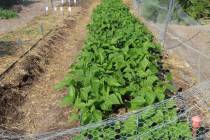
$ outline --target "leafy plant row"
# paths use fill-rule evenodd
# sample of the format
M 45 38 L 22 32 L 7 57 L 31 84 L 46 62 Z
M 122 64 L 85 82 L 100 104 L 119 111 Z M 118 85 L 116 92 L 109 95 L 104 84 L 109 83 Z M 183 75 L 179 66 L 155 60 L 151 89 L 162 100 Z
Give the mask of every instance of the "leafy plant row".
M 17 13 L 15 11 L 11 10 L 4 9 L 0 7 L 0 19 L 8 19 L 12 18 L 17 17 Z
M 192 19 L 194 19 L 198 20 L 204 18 L 209 18 L 210 16 L 210 1 L 208 0 L 177 0 L 174 5 L 174 9 L 172 14 L 172 18 L 173 22 L 177 23 L 188 24 L 192 23 Z M 158 23 L 162 23 L 166 20 L 169 9 L 170 0 L 143 0 L 141 4 L 139 0 L 136 0 L 138 4 L 138 5 L 142 5 L 141 14 L 143 17 L 149 20 L 151 20 Z M 187 16 L 183 13 L 188 13 L 186 14 L 190 16 Z M 182 19 L 185 18 L 185 20 Z
M 144 140 L 191 140 L 192 138 L 192 133 L 191 135 L 190 129 L 187 123 L 182 121 L 181 119 L 177 117 L 177 113 L 176 106 L 174 100 L 170 99 L 163 103 L 159 106 L 150 106 L 146 108 L 142 111 L 135 113 L 129 116 L 123 120 L 118 120 L 109 122 L 106 124 L 99 126 L 95 128 L 91 128 L 87 130 L 83 131 L 78 135 L 74 137 L 73 136 L 73 140 L 83 140 L 87 139 L 96 140 L 133 140 L 135 139 Z
M 179 0 L 179 1 L 183 8 L 188 14 L 196 19 L 205 18 L 210 18 L 210 1 L 208 0 Z
M 74 120 L 79 120 L 82 125 L 95 122 L 109 117 L 120 110 L 124 109 L 128 111 L 138 109 L 166 99 L 168 94 L 172 93 L 174 89 L 171 83 L 171 77 L 170 73 L 164 70 L 162 66 L 161 46 L 154 42 L 153 36 L 144 25 L 131 15 L 128 8 L 119 0 L 103 0 L 101 4 L 94 10 L 92 17 L 92 21 L 88 26 L 89 33 L 83 50 L 77 60 L 71 68 L 69 73 L 66 77 L 56 88 L 66 87 L 69 90 L 62 103 L 66 106 L 71 106 L 72 112 L 69 117 Z M 186 139 L 190 137 L 190 132 L 187 122 L 182 122 L 178 119 L 176 107 L 173 100 L 159 108 L 153 108 L 146 110 L 138 117 L 133 115 L 123 122 L 119 122 L 106 126 L 86 131 L 75 137 L 75 139 L 126 139 L 135 137 L 142 133 L 148 132 L 150 135 L 141 136 L 145 140 L 152 136 L 166 139 L 177 138 Z M 154 128 L 169 121 L 174 121 L 170 126 L 166 126 L 159 130 L 153 132 Z M 137 120 L 140 123 L 136 124 Z
M 154 43 L 153 36 L 142 23 L 141 23 L 133 16 L 129 13 L 129 9 L 119 0 L 104 0 L 101 5 L 96 8 L 92 16 L 92 21 L 88 26 L 89 33 L 84 48 L 75 64 L 72 66 L 70 71 L 63 82 L 58 85 L 58 88 L 67 87 L 68 92 L 63 101 L 63 105 L 72 106 L 74 111 L 70 115 L 72 119 L 80 120 L 81 124 L 85 124 L 98 121 L 106 118 L 121 108 L 130 109 L 137 109 L 165 99 L 166 93 L 170 93 L 173 88 L 170 82 L 170 74 L 164 73 L 161 60 L 161 48 L 159 44 Z

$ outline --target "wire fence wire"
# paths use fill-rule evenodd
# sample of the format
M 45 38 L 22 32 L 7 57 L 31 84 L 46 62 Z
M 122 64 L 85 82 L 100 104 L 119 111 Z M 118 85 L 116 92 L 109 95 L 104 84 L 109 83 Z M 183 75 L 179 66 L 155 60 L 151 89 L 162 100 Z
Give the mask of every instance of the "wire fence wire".
M 161 42 L 168 54 L 173 55 L 177 55 L 189 64 L 192 70 L 193 75 L 198 83 L 210 79 L 210 46 L 209 27 L 208 25 L 204 26 L 200 24 L 200 22 L 194 19 L 187 14 L 181 6 L 177 0 L 133 0 L 133 9 L 136 14 L 148 27 L 155 35 L 157 39 Z M 193 86 L 193 83 L 188 84 Z
M 1 129 L 0 130 L 0 139 L 21 139 L 26 140 L 30 139 L 51 140 L 69 139 L 82 140 L 105 140 L 114 139 L 125 140 L 129 139 L 134 140 L 162 140 L 172 139 L 176 140 L 180 139 L 189 140 L 193 139 L 200 140 L 208 140 L 210 137 L 209 128 L 210 124 L 209 120 L 210 116 L 210 96 L 209 92 L 210 88 L 210 79 L 193 87 L 170 98 L 163 101 L 140 109 L 135 111 L 130 112 L 126 114 L 116 116 L 108 119 L 101 122 L 90 124 L 71 129 L 59 130 L 48 132 L 36 134 L 27 134 L 23 135 L 13 132 Z M 199 127 L 193 127 L 192 122 L 192 117 L 199 115 L 202 119 L 201 123 Z
M 210 81 L 208 81 L 177 95 L 169 99 L 163 101 L 140 109 L 136 111 L 130 112 L 126 114 L 113 117 L 104 121 L 75 128 L 70 129 L 53 131 L 44 133 L 36 134 L 21 135 L 14 132 L 4 130 L 0 130 L 0 138 L 5 139 L 22 139 L 26 140 L 30 139 L 51 140 L 65 139 L 86 140 L 109 140 L 114 139 L 125 140 L 129 139 L 134 140 L 158 140 L 162 139 L 164 140 L 171 139 L 178 140 L 176 139 L 192 140 L 190 139 L 209 140 L 209 127 L 207 123 L 209 117 L 201 114 L 205 111 L 203 110 L 208 110 L 207 104 L 209 101 L 210 94 L 198 94 L 203 93 L 210 88 Z M 192 116 L 202 116 L 202 121 L 200 127 L 196 128 L 192 127 Z M 195 98 L 199 96 L 199 100 L 192 100 L 192 103 L 187 101 L 188 96 L 192 98 Z M 202 100 L 204 97 L 206 97 L 207 101 Z

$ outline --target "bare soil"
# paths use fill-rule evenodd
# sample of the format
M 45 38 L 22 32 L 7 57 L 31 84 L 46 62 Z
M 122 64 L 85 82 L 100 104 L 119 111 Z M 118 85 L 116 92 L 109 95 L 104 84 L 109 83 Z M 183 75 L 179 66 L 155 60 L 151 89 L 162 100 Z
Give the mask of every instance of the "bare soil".
M 35 46 L 40 42 L 40 40 L 49 34 L 54 30 L 58 28 L 63 26 L 63 18 L 67 16 L 68 16 L 69 12 L 65 9 L 65 12 L 64 17 L 60 11 L 55 12 L 51 11 L 49 11 L 47 15 L 41 15 L 34 18 L 29 22 L 28 22 L 22 27 L 14 31 L 0 35 L 0 77 L 9 69 L 22 57 L 28 53 Z
M 32 1 L 31 1 L 27 4 L 22 6 L 22 9 L 19 14 L 18 12 L 18 17 L 13 19 L 4 20 L 0 20 L 0 35 L 2 34 L 16 30 L 16 29 L 24 26 L 30 21 L 34 19 L 34 17 L 44 14 L 45 7 L 48 3 L 48 0 L 34 0 Z
M 169 28 L 168 32 L 172 33 L 183 42 L 184 42 L 184 44 L 180 44 L 180 42 L 177 42 L 177 39 L 168 39 L 169 37 L 167 38 L 166 43 L 167 43 L 169 47 L 174 47 L 170 51 L 171 54 L 178 54 L 181 58 L 187 62 L 192 69 L 192 72 L 198 82 L 204 82 L 204 81 L 209 79 L 210 77 L 210 30 L 209 25 L 204 25 L 206 26 L 201 25 L 193 26 L 173 25 L 170 25 Z
M 12 69 L 7 72 L 7 73 L 0 82 L 0 122 L 2 127 L 11 130 L 17 130 L 29 133 L 38 133 L 58 129 L 70 128 L 79 124 L 77 122 L 68 124 L 68 113 L 72 110 L 65 108 L 61 108 L 59 103 L 64 95 L 66 94 L 65 91 L 55 91 L 54 86 L 62 80 L 68 72 L 70 65 L 74 62 L 82 47 L 85 39 L 86 31 L 86 26 L 90 19 L 91 12 L 99 2 L 99 0 L 88 0 L 73 9 L 73 13 L 65 19 L 63 26 L 54 30 L 37 44 L 31 51 L 18 61 Z

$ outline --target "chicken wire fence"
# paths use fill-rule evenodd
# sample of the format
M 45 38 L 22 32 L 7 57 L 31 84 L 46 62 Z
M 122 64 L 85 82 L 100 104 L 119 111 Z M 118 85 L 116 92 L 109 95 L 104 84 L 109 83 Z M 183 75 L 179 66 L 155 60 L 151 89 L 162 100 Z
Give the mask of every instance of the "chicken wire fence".
M 101 122 L 91 124 L 70 129 L 60 130 L 37 134 L 22 135 L 17 133 L 5 130 L 0 130 L 0 138 L 5 139 L 21 139 L 26 140 L 30 139 L 51 140 L 65 140 L 69 139 L 78 140 L 170 140 L 189 140 L 193 139 L 200 140 L 208 140 L 210 137 L 209 128 L 210 124 L 209 116 L 210 118 L 209 109 L 210 95 L 207 93 L 210 89 L 210 81 L 206 81 L 197 85 L 192 88 L 187 90 L 161 102 L 157 103 L 123 115 L 118 115 L 115 117 L 110 118 Z M 196 126 L 192 119 L 197 116 L 200 116 L 202 122 Z
M 120 115 L 115 116 L 101 122 L 95 123 L 90 124 L 70 129 L 65 129 L 36 134 L 21 134 L 3 129 L 0 129 L 0 139 L 16 139 L 27 140 L 31 139 L 44 140 L 69 140 L 67 139 L 79 140 L 143 140 L 189 140 L 193 139 L 198 140 L 206 140 L 210 139 L 210 111 L 210 96 L 209 92 L 210 88 L 210 80 L 201 83 L 170 98 L 160 102 L 140 109 L 126 114 Z M 195 126 L 192 118 L 199 116 L 201 120 L 199 125 Z
M 136 15 L 144 22 L 162 44 L 165 48 L 165 51 L 170 55 L 174 55 L 178 56 L 181 60 L 186 62 L 188 66 L 191 70 L 192 74 L 198 83 L 206 80 L 210 78 L 210 70 L 209 72 L 210 66 L 210 30 L 209 25 L 203 25 L 198 21 L 189 16 L 181 6 L 177 0 L 133 0 L 133 10 Z M 186 74 L 181 77 L 185 80 L 187 80 Z M 188 80 L 190 86 L 193 82 Z

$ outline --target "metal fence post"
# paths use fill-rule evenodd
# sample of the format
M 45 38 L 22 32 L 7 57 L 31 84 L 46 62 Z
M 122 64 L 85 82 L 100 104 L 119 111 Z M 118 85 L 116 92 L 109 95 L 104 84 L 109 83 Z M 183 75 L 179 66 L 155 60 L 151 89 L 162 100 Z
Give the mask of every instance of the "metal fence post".
M 165 45 L 166 36 L 168 28 L 168 26 L 172 18 L 174 10 L 175 2 L 175 0 L 169 0 L 168 12 L 166 18 L 164 25 L 163 31 L 159 31 L 161 32 L 160 38 L 163 46 Z

